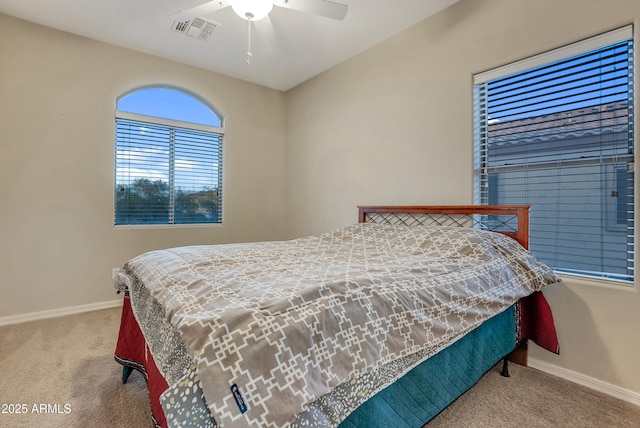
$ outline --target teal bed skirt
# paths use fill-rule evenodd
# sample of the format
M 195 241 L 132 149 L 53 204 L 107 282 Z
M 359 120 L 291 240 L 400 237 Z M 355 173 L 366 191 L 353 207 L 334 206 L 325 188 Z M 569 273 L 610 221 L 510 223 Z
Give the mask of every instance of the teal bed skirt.
M 403 428 L 417 428 L 421 427 L 472 386 L 491 368 L 514 349 L 516 340 L 514 307 L 488 320 L 458 341 L 425 361 L 360 406 L 339 425 L 340 428 L 382 427 Z

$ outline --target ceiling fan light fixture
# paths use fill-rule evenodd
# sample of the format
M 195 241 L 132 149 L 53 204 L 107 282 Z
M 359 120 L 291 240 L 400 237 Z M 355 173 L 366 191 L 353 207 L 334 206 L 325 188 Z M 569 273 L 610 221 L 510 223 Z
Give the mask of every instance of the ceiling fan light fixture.
M 266 17 L 271 11 L 273 7 L 273 0 L 233 0 L 231 3 L 232 8 L 237 15 L 244 19 L 251 21 L 257 21 Z

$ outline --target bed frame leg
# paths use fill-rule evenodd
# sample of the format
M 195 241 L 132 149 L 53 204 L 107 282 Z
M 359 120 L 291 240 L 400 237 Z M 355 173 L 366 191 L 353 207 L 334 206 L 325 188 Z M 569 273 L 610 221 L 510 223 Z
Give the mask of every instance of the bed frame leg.
M 510 377 L 508 369 L 508 359 L 506 356 L 503 360 L 503 366 L 500 375 L 504 377 Z
M 509 361 L 522 366 L 527 366 L 528 354 L 527 350 L 528 348 L 528 343 L 526 339 L 518 343 L 514 350 L 508 355 Z
M 122 375 L 122 383 L 125 384 L 131 374 L 133 370 L 133 367 L 123 366 Z

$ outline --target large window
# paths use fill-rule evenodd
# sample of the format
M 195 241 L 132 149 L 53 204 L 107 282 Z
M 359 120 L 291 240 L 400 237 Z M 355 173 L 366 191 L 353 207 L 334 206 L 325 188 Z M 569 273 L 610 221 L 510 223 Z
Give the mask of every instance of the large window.
M 626 27 L 588 40 L 474 76 L 474 105 L 476 202 L 484 204 L 531 204 L 530 250 L 559 272 L 631 282 L 634 277 L 634 106 L 632 27 Z
M 115 196 L 114 225 L 150 225 L 222 223 L 222 154 L 223 130 L 221 117 L 210 107 L 202 101 L 186 93 L 171 88 L 143 88 L 118 99 L 115 119 L 116 131 L 115 158 Z

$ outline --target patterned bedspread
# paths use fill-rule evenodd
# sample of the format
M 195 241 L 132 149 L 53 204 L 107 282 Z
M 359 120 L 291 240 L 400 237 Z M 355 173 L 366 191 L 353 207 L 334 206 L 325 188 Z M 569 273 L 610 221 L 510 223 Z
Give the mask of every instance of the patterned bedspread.
M 130 260 L 125 267 L 126 272 L 140 281 L 163 308 L 170 322 L 177 330 L 195 364 L 207 404 L 218 425 L 228 427 L 256 426 L 281 427 L 293 423 L 297 415 L 309 410 L 311 403 L 359 378 L 401 359 L 413 359 L 412 366 L 451 343 L 492 316 L 503 311 L 519 299 L 558 279 L 553 272 L 511 239 L 499 234 L 463 228 L 418 227 L 366 224 L 356 224 L 330 233 L 289 241 L 186 247 L 150 252 Z M 378 391 L 366 391 L 369 396 Z

